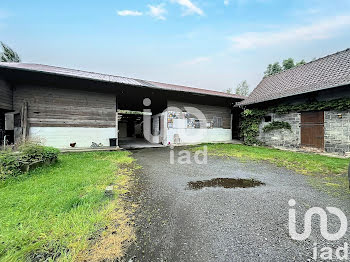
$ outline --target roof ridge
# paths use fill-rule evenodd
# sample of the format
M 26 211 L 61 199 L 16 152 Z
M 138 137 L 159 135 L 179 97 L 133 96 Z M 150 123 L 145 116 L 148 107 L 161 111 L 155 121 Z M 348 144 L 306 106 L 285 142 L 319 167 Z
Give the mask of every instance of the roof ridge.
M 300 68 L 305 66 L 319 61 L 327 58 L 333 56 L 337 55 L 344 52 L 350 51 L 350 48 L 346 48 L 346 49 L 330 54 L 327 55 L 305 63 L 305 64 L 300 65 L 296 66 L 293 67 L 282 71 L 272 75 L 264 77 L 263 78 L 262 80 L 267 79 L 274 76 L 279 75 L 285 72 L 292 71 L 295 69 Z

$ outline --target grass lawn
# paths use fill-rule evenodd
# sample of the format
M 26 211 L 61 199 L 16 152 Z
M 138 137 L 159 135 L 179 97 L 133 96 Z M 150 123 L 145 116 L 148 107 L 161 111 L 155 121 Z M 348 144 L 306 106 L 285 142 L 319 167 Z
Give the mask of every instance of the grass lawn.
M 123 189 L 119 188 L 114 197 L 104 196 L 105 187 L 111 184 L 124 185 L 128 182 L 129 172 L 117 173 L 121 169 L 134 161 L 127 152 L 117 152 L 74 153 L 59 155 L 59 161 L 54 166 L 39 168 L 25 175 L 0 183 L 0 261 L 27 261 L 35 260 L 40 261 L 57 259 L 61 261 L 71 261 L 76 259 L 78 255 L 89 247 L 91 241 L 100 229 L 105 229 L 114 220 L 112 213 L 118 206 L 118 195 Z
M 208 154 L 211 155 L 231 157 L 235 157 L 244 160 L 268 161 L 278 166 L 287 168 L 302 174 L 308 175 L 312 178 L 318 178 L 311 181 L 315 186 L 325 185 L 326 187 L 336 189 L 340 192 L 348 192 L 348 185 L 347 171 L 350 160 L 341 158 L 331 157 L 308 153 L 293 152 L 263 147 L 227 144 L 208 144 Z

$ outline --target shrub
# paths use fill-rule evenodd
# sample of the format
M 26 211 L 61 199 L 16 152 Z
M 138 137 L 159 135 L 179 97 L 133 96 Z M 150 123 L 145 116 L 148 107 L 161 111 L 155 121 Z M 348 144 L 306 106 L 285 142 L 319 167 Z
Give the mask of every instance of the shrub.
M 0 181 L 10 177 L 16 176 L 22 173 L 21 167 L 26 164 L 30 164 L 36 162 L 44 162 L 50 160 L 57 159 L 60 150 L 50 147 L 46 147 L 34 142 L 26 142 L 18 146 L 18 152 L 14 152 L 10 150 L 0 151 Z
M 57 158 L 58 154 L 59 154 L 59 150 L 55 148 L 42 146 L 38 143 L 34 142 L 26 142 L 22 144 L 21 144 L 18 148 L 22 155 L 22 159 L 26 161 L 27 162 L 40 161 L 44 161 L 48 159 Z
M 8 177 L 16 176 L 20 174 L 21 173 L 20 169 L 21 165 L 20 157 L 17 153 L 17 155 L 12 152 L 7 150 L 8 151 L 1 151 L 0 154 L 0 180 L 2 180 Z
M 43 159 L 53 159 L 58 157 L 58 154 L 61 152 L 57 149 L 52 147 L 44 147 L 43 154 Z

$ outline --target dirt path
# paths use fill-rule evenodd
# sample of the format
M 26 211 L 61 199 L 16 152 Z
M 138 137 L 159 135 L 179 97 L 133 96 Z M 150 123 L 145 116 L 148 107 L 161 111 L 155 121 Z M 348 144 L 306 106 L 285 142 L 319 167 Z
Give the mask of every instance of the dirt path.
M 137 244 L 130 249 L 127 258 L 133 261 L 306 261 L 312 257 L 314 244 L 316 241 L 319 248 L 327 246 L 335 248 L 346 242 L 350 243 L 349 231 L 340 241 L 327 242 L 320 234 L 318 219 L 313 220 L 313 231 L 311 237 L 304 241 L 296 241 L 291 239 L 288 232 L 288 200 L 296 199 L 297 221 L 298 228 L 303 229 L 303 221 L 306 210 L 315 206 L 323 207 L 332 206 L 340 208 L 350 219 L 350 197 L 334 198 L 309 186 L 305 176 L 265 163 L 249 162 L 243 163 L 237 160 L 217 157 L 209 157 L 207 165 L 189 164 L 181 165 L 176 162 L 171 166 L 169 159 L 169 148 L 159 148 L 134 151 L 134 156 L 143 168 L 139 176 L 140 191 L 134 195 L 141 200 L 141 207 L 136 219 L 137 233 Z M 266 184 L 251 188 L 205 188 L 194 190 L 187 187 L 190 181 L 209 180 L 214 178 L 233 178 L 254 179 Z M 339 227 L 339 220 L 334 216 L 329 216 L 329 232 L 336 232 Z

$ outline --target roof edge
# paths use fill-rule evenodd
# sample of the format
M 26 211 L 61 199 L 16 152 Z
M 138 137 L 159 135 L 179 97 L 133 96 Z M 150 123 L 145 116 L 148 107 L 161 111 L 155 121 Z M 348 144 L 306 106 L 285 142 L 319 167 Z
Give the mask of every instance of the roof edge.
M 250 105 L 259 104 L 263 103 L 280 99 L 288 98 L 290 97 L 297 96 L 305 94 L 310 93 L 321 91 L 334 88 L 341 87 L 345 86 L 350 84 L 350 82 L 346 83 L 343 83 L 339 85 L 330 86 L 315 90 L 303 91 L 297 94 L 292 94 L 286 95 L 282 97 L 278 97 L 269 99 L 263 100 L 256 102 L 249 102 L 245 103 L 245 100 L 236 103 L 235 106 L 245 106 Z
M 233 94 L 229 94 L 224 92 L 187 86 L 171 84 L 153 81 L 143 80 L 135 78 L 125 77 L 103 73 L 99 73 L 77 69 L 73 69 L 62 67 L 33 63 L 14 63 L 0 62 L 0 67 L 15 70 L 19 70 L 33 72 L 43 73 L 53 75 L 63 76 L 75 78 L 92 80 L 101 82 L 118 83 L 117 81 L 112 81 L 111 78 L 119 78 L 127 80 L 136 81 L 139 85 L 128 83 L 124 83 L 125 85 L 139 86 L 142 87 L 181 92 L 213 96 L 245 100 L 247 97 L 239 95 Z M 29 65 L 38 66 L 49 67 L 53 71 L 43 70 L 43 69 L 24 67 Z M 163 88 L 155 84 L 173 86 L 178 88 L 178 90 L 167 88 Z M 76 75 L 62 72 L 64 70 L 70 70 L 77 73 Z M 83 76 L 83 74 L 99 76 L 102 78 L 95 78 L 91 76 Z M 54 69 L 62 71 L 54 72 Z M 22 67 L 17 65 L 23 65 Z M 183 87 L 183 90 L 179 89 Z M 123 83 L 119 82 L 120 84 L 124 84 Z

